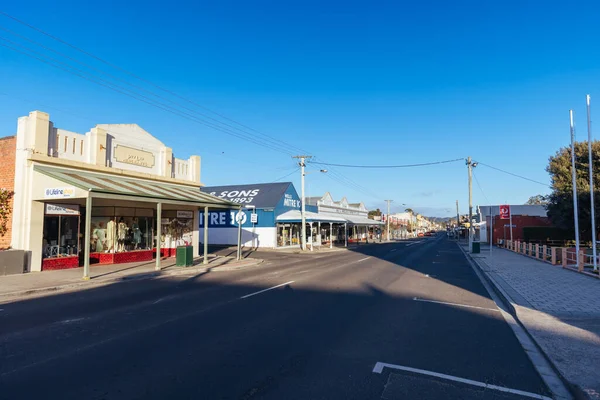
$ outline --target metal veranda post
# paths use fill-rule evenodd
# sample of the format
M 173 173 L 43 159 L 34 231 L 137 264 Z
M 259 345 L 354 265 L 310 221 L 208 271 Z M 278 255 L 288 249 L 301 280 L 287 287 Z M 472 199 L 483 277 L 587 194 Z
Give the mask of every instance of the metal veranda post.
M 157 206 L 157 224 L 156 247 L 156 259 L 155 270 L 161 270 L 161 237 L 162 233 L 161 230 L 162 226 L 161 222 L 162 216 L 162 203 L 158 201 Z
M 86 200 L 85 228 L 84 239 L 84 265 L 83 280 L 90 280 L 90 258 L 91 226 L 92 204 L 92 196 L 89 191 Z
M 203 220 L 204 225 L 203 230 L 204 228 L 204 234 L 203 253 L 203 264 L 208 264 L 208 225 L 209 217 L 208 219 L 209 210 L 208 206 L 204 206 L 204 217 L 203 215 L 204 222 Z

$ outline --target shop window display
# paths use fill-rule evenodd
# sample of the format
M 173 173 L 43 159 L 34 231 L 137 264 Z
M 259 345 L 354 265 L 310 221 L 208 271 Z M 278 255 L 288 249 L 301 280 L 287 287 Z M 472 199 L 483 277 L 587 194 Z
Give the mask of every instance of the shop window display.
M 148 250 L 152 249 L 153 243 L 153 223 L 152 210 L 142 209 L 110 207 L 98 207 L 93 209 L 92 213 L 91 236 L 91 251 L 101 253 L 119 253 L 140 250 Z
M 161 219 L 161 247 L 166 248 L 174 248 L 178 246 L 192 245 L 193 221 L 193 214 L 188 218 L 181 215 L 188 215 L 188 213 L 182 213 L 178 217 L 178 212 L 174 211 L 165 211 L 165 217 Z

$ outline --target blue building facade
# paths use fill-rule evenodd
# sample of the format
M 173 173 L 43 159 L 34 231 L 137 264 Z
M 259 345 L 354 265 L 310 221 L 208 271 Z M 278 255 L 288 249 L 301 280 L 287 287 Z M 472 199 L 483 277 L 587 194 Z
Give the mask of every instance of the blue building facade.
M 286 227 L 278 226 L 277 217 L 287 212 L 301 209 L 301 200 L 291 182 L 269 183 L 203 187 L 201 191 L 239 204 L 242 208 L 241 214 L 238 209 L 208 211 L 208 243 L 220 245 L 237 245 L 238 225 L 237 219 L 241 217 L 242 229 L 242 245 L 249 247 L 268 247 L 272 248 L 291 243 L 287 239 L 294 233 L 299 237 L 299 224 L 295 227 L 290 224 Z M 200 227 L 204 227 L 204 213 L 200 212 Z M 200 241 L 204 243 L 204 230 L 200 229 Z M 282 240 L 278 240 L 278 230 L 280 235 L 286 235 Z

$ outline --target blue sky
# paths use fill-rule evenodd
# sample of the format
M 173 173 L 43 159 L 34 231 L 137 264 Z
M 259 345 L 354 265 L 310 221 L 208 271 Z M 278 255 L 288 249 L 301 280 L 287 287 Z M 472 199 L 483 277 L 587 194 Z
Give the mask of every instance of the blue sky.
M 523 1 L 517 2 L 458 1 L 454 2 L 283 2 L 279 1 L 159 2 L 109 1 L 102 2 L 58 1 L 10 2 L 2 5 L 2 10 L 134 74 L 254 129 L 316 156 L 318 161 L 348 164 L 410 164 L 467 157 L 541 182 L 550 182 L 545 169 L 549 155 L 569 143 L 568 109 L 575 109 L 579 137 L 585 139 L 585 94 L 592 95 L 592 118 L 600 104 L 600 60 L 597 52 L 600 30 L 596 20 L 600 7 L 596 2 Z M 202 182 L 213 185 L 275 181 L 287 174 L 299 191 L 299 175 L 289 155 L 256 145 L 154 107 L 0 46 L 0 136 L 15 134 L 17 118 L 35 109 L 49 112 L 57 127 L 84 133 L 98 123 L 137 123 L 173 148 L 176 156 L 202 155 Z M 384 206 L 383 199 L 394 199 L 394 211 L 410 207 L 431 216 L 452 216 L 458 198 L 463 213 L 467 211 L 467 170 L 463 162 L 435 166 L 389 170 L 331 168 L 329 173 L 307 175 L 307 194 L 315 196 L 330 191 L 336 200 L 345 195 L 351 202 L 363 201 L 371 208 Z M 547 193 L 549 188 L 478 166 L 473 189 L 474 204 L 524 203 L 530 195 Z M 160 93 L 158 89 L 0 15 L 0 29 L 0 37 L 34 48 L 14 33 L 27 37 L 145 89 Z M 192 105 L 163 92 L 163 97 L 195 109 Z M 70 61 L 41 49 L 44 54 Z

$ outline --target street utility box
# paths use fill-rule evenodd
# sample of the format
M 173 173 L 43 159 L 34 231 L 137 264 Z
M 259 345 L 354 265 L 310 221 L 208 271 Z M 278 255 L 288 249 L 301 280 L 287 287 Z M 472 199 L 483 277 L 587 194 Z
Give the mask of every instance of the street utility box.
M 178 246 L 176 249 L 176 266 L 187 267 L 193 265 L 193 246 Z

